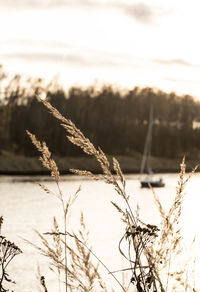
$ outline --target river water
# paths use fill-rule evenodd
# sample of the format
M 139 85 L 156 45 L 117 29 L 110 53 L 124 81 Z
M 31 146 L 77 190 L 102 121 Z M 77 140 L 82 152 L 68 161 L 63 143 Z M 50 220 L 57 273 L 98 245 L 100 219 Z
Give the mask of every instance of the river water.
M 22 254 L 17 256 L 10 264 L 9 272 L 11 277 L 16 281 L 14 288 L 14 292 L 38 292 L 37 267 L 39 264 L 41 273 L 45 275 L 49 292 L 53 292 L 58 291 L 56 276 L 48 269 L 49 264 L 48 260 L 42 256 L 30 245 L 23 240 L 26 239 L 36 244 L 41 245 L 40 241 L 34 230 L 35 229 L 42 233 L 52 230 L 52 217 L 55 215 L 59 223 L 62 222 L 62 211 L 59 202 L 56 197 L 47 194 L 34 182 L 34 178 L 40 181 L 52 190 L 56 190 L 55 184 L 46 177 L 18 177 L 0 176 L 0 213 L 4 218 L 4 222 L 2 230 L 2 235 L 6 236 L 9 240 L 14 242 L 23 250 Z M 62 176 L 61 187 L 65 198 L 67 198 L 75 193 L 77 189 L 81 186 L 81 190 L 77 198 L 72 207 L 68 218 L 67 227 L 69 231 L 79 229 L 79 221 L 81 212 L 83 212 L 86 225 L 89 230 L 89 241 L 96 255 L 108 266 L 111 271 L 120 269 L 127 266 L 126 262 L 119 253 L 118 248 L 118 243 L 123 234 L 123 224 L 120 219 L 120 215 L 111 204 L 112 201 L 122 204 L 121 200 L 110 185 L 106 185 L 103 181 L 92 181 L 81 177 L 69 176 Z M 199 235 L 200 231 L 199 227 L 200 217 L 199 207 L 200 199 L 199 189 L 200 181 L 200 174 L 193 175 L 188 183 L 185 191 L 186 195 L 183 207 L 182 229 L 182 233 L 187 242 L 192 241 L 195 234 Z M 134 211 L 139 206 L 140 218 L 145 222 L 152 224 L 159 224 L 160 220 L 159 213 L 155 204 L 151 190 L 145 189 L 141 189 L 139 184 L 138 175 L 126 175 L 126 191 L 130 198 L 130 204 Z M 161 201 L 165 209 L 169 208 L 176 193 L 178 174 L 162 174 L 166 187 L 155 190 Z M 112 281 L 106 270 L 102 270 L 103 277 L 109 285 Z M 119 288 L 115 291 L 121 291 Z

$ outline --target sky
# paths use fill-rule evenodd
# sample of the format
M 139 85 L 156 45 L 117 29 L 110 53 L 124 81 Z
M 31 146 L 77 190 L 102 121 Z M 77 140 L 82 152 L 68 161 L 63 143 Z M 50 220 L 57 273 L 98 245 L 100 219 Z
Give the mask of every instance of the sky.
M 111 84 L 117 87 L 130 89 L 136 86 L 144 87 L 148 86 L 153 87 L 169 92 L 174 91 L 178 94 L 189 94 L 200 99 L 200 40 L 199 35 L 200 19 L 199 14 L 200 2 L 196 0 L 170 0 L 166 1 L 152 0 L 136 1 L 132 0 L 0 0 L 0 62 L 7 74 L 20 74 L 24 76 L 41 77 L 49 80 L 56 76 L 61 84 L 66 88 L 76 85 L 81 86 Z

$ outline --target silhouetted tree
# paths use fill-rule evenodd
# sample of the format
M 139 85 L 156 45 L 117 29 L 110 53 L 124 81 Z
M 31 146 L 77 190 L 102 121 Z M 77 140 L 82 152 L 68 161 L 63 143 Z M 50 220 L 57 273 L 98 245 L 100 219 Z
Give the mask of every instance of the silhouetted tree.
M 0 81 L 1 96 L 0 105 L 0 153 L 4 150 L 8 150 L 15 153 L 30 156 L 37 155 L 24 130 L 28 129 L 32 132 L 37 134 L 38 138 L 47 142 L 51 151 L 60 156 L 66 156 L 83 155 L 79 149 L 67 141 L 65 130 L 60 127 L 58 121 L 50 115 L 46 109 L 37 100 L 35 96 L 39 94 L 41 90 L 45 90 L 47 100 L 61 112 L 65 116 L 71 119 L 91 140 L 96 146 L 100 145 L 107 154 L 120 155 L 134 155 L 135 151 L 142 154 L 148 127 L 149 112 L 152 105 L 154 109 L 153 142 L 152 155 L 173 158 L 187 154 L 191 157 L 197 154 L 200 148 L 200 128 L 196 126 L 200 120 L 200 103 L 188 95 L 178 96 L 173 92 L 168 94 L 162 91 L 147 87 L 143 88 L 136 87 L 123 93 L 107 85 L 98 90 L 91 86 L 85 89 L 78 87 L 71 87 L 67 93 L 55 82 L 51 82 L 45 86 L 42 78 L 30 79 L 24 86 L 20 76 L 16 75 L 3 87 Z M 0 70 L 0 79 L 5 77 Z

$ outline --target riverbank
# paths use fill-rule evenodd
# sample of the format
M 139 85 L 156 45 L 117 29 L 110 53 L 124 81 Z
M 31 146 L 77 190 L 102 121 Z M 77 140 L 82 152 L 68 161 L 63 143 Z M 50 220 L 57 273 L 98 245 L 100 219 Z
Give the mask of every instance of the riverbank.
M 6 152 L 0 155 L 0 174 L 5 175 L 45 175 L 49 174 L 47 170 L 43 168 L 38 158 L 36 157 L 26 157 Z M 101 170 L 98 164 L 94 158 L 86 156 L 82 156 L 80 157 L 54 157 L 55 160 L 60 170 L 61 174 L 70 174 L 70 169 L 73 168 L 92 171 L 94 173 L 100 173 Z M 152 167 L 155 173 L 168 173 L 179 172 L 181 159 L 168 159 L 164 158 L 152 157 Z M 119 162 L 123 172 L 127 174 L 134 173 L 139 173 L 141 160 L 141 155 L 136 153 L 134 156 L 120 156 L 116 157 Z M 189 160 L 188 161 L 186 157 L 187 170 L 189 171 L 198 164 L 198 161 L 193 160 Z M 109 157 L 110 162 L 113 157 Z

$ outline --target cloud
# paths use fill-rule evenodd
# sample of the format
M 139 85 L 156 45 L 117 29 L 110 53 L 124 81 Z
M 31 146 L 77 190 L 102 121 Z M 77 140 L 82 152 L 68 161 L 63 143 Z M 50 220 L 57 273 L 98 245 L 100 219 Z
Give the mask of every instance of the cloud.
M 121 53 L 116 53 L 108 52 L 103 50 L 84 47 L 78 46 L 73 45 L 66 42 L 58 41 L 50 41 L 42 40 L 44 41 L 20 39 L 22 40 L 14 40 L 0 41 L 1 52 L 0 55 L 1 58 L 24 61 L 27 62 L 40 62 L 58 63 L 67 64 L 71 66 L 75 66 L 82 67 L 80 66 L 91 67 L 102 67 L 106 68 L 110 67 L 114 68 L 115 67 L 138 67 L 140 62 L 134 59 L 130 55 Z
M 78 9 L 76 8 L 85 9 L 101 9 L 108 10 L 117 9 L 121 11 L 126 15 L 129 16 L 139 22 L 146 24 L 151 24 L 155 23 L 157 18 L 161 15 L 161 8 L 153 6 L 143 2 L 136 2 L 134 0 L 132 4 L 128 4 L 127 2 L 120 0 L 107 0 L 103 1 L 99 0 L 8 0 L 4 1 L 0 1 L 0 7 L 9 10 L 9 11 L 22 9 L 24 10 L 28 9 L 31 10 L 44 9 L 67 8 L 71 8 Z
M 195 80 L 191 79 L 193 80 L 189 79 L 178 79 L 170 77 L 166 77 L 165 79 L 164 77 L 164 80 L 177 83 L 182 83 L 186 84 L 187 83 L 196 84 L 200 84 L 200 80 Z
M 21 60 L 25 62 L 36 62 L 41 63 L 39 62 L 56 63 L 60 63 L 65 65 L 69 65 L 75 67 L 91 67 L 101 67 L 105 68 L 112 67 L 117 67 L 122 65 L 126 66 L 127 64 L 126 63 L 122 63 L 111 56 L 105 56 L 104 54 L 100 55 L 101 54 L 95 54 L 95 52 L 92 56 L 91 53 L 79 54 L 70 53 L 62 54 L 54 52 L 49 53 L 43 52 L 28 52 L 30 53 L 22 52 L 14 52 L 16 53 L 8 54 L 4 54 L 0 56 L 3 58 L 9 60 Z
M 50 8 L 69 7 L 79 7 L 84 8 L 82 7 L 87 7 L 87 8 L 95 6 L 97 3 L 96 1 L 88 0 L 40 0 L 8 0 L 4 1 L 0 1 L 0 7 L 2 8 L 14 10 L 21 9 L 46 9 Z
M 122 2 L 115 5 L 114 3 L 114 6 L 119 8 L 124 14 L 130 17 L 136 21 L 143 24 L 156 24 L 157 21 L 159 17 L 163 15 L 168 13 L 168 11 L 166 11 L 162 8 L 157 6 L 150 5 L 146 3 L 142 2 L 137 2 L 130 4 Z
M 75 47 L 65 42 L 60 41 L 42 40 L 21 39 L 20 39 L 12 39 L 10 40 L 0 41 L 0 48 L 8 46 L 16 48 L 25 47 L 28 51 L 31 47 L 35 46 L 36 47 L 41 47 L 58 49 L 64 49 L 73 48 Z
M 182 59 L 170 59 L 166 60 L 162 59 L 153 59 L 153 63 L 154 62 L 158 64 L 165 65 L 170 65 L 168 66 L 174 65 L 189 66 L 198 66 L 199 68 L 199 65 L 196 65 L 188 62 Z
M 138 3 L 130 5 L 124 5 L 122 8 L 125 14 L 126 14 L 132 17 L 136 20 L 143 23 L 152 23 L 155 19 L 156 15 L 157 16 L 153 8 L 150 6 L 146 4 L 139 2 L 141 3 Z

